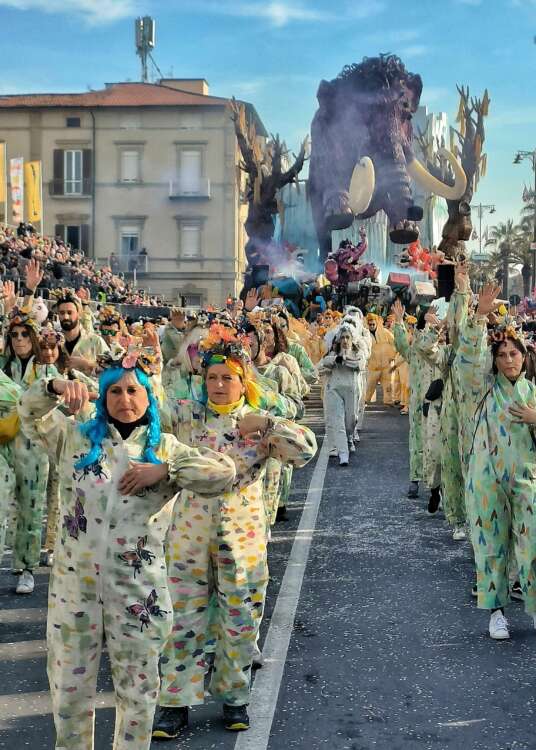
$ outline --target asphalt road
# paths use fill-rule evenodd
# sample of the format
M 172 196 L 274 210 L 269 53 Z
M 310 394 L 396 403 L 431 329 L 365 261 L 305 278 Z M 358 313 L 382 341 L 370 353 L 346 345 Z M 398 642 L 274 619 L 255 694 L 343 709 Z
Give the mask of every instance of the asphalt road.
M 426 511 L 426 496 L 411 501 L 404 497 L 407 486 L 407 420 L 391 410 L 373 406 L 367 413 L 362 440 L 347 469 L 339 467 L 334 459 L 329 463 L 315 529 L 310 529 L 311 546 L 282 678 L 269 737 L 256 743 L 256 750 L 327 749 L 338 750 L 536 750 L 534 655 L 536 635 L 520 604 L 513 604 L 508 613 L 513 638 L 510 642 L 494 643 L 487 636 L 487 615 L 477 610 L 470 596 L 472 577 L 469 543 L 452 542 L 441 513 L 431 518 Z M 45 626 L 47 569 L 39 570 L 35 595 L 21 599 L 12 593 L 14 581 L 5 557 L 0 575 L 0 748 L 19 750 L 26 748 L 53 749 L 54 737 L 45 669 Z M 315 466 L 314 462 L 294 476 L 289 523 L 276 525 L 270 547 L 271 580 L 262 636 L 267 633 L 278 594 L 284 610 L 287 593 L 279 590 Z M 183 750 L 234 750 L 236 737 L 220 728 L 220 707 L 212 701 L 191 713 L 191 727 L 180 743 L 153 743 L 153 747 L 179 747 Z M 113 729 L 113 693 L 106 656 L 101 671 L 95 749 L 110 748 Z M 309 403 L 309 422 L 322 433 L 319 404 Z M 259 707 L 269 714 L 274 706 Z

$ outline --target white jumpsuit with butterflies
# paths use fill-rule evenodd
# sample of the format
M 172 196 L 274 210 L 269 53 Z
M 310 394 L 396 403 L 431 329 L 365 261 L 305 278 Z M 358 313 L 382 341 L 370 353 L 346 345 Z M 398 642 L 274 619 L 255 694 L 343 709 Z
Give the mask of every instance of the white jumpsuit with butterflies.
M 21 399 L 20 412 L 23 429 L 32 441 L 43 444 L 58 466 L 61 486 L 60 530 L 55 549 L 55 561 L 50 578 L 47 631 L 48 671 L 57 737 L 55 750 L 93 750 L 96 685 L 103 639 L 105 633 L 116 697 L 116 722 L 113 750 L 149 750 L 153 717 L 159 691 L 158 658 L 172 628 L 172 615 L 163 545 L 176 493 L 182 488 L 203 494 L 222 493 L 236 476 L 233 461 L 210 450 L 189 448 L 169 434 L 163 434 L 156 455 L 169 465 L 169 478 L 132 496 L 121 496 L 116 486 L 131 462 L 140 459 L 146 442 L 146 426 L 139 427 L 124 441 L 112 425 L 99 462 L 81 471 L 74 470 L 74 462 L 89 449 L 89 441 L 83 437 L 76 423 L 64 416 L 58 408 L 59 399 L 48 394 L 44 380 L 31 387 Z

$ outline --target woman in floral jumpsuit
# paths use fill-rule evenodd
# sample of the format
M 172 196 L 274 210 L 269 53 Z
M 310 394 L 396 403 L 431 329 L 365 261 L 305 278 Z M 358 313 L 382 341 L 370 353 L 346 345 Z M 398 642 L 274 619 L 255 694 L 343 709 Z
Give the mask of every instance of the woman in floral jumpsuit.
M 232 458 L 238 472 L 232 490 L 208 502 L 189 492 L 183 493 L 183 501 L 176 510 L 168 539 L 169 584 L 174 614 L 173 635 L 166 645 L 161 658 L 162 682 L 159 703 L 162 707 L 156 716 L 153 737 L 174 738 L 188 723 L 188 706 L 204 703 L 205 646 L 209 621 L 209 600 L 212 590 L 217 593 L 218 635 L 210 692 L 224 703 L 224 724 L 230 730 L 248 729 L 249 723 L 246 707 L 249 701 L 251 667 L 258 630 L 262 617 L 268 580 L 266 511 L 263 496 L 263 484 L 266 462 L 270 457 L 299 466 L 306 464 L 316 453 L 315 436 L 309 429 L 258 410 L 261 393 L 252 379 L 246 353 L 238 343 L 228 342 L 207 350 L 204 357 L 207 403 L 184 402 L 178 411 L 178 437 L 196 446 L 206 446 Z
M 159 689 L 158 658 L 172 626 L 172 604 L 168 593 L 163 545 L 176 493 L 183 487 L 205 495 L 223 492 L 233 482 L 235 471 L 231 460 L 209 450 L 186 447 L 172 435 L 161 433 L 156 400 L 143 361 L 130 353 L 101 374 L 94 419 L 80 425 L 66 417 L 58 407 L 63 404 L 74 414 L 87 404 L 88 392 L 85 383 L 57 379 L 37 382 L 21 399 L 20 414 L 23 428 L 32 440 L 41 442 L 60 467 L 62 528 L 54 552 L 55 558 L 50 579 L 47 631 L 48 671 L 57 737 L 55 750 L 93 750 L 97 677 L 104 635 L 107 643 L 116 697 L 116 722 L 113 750 L 149 750 L 152 722 Z

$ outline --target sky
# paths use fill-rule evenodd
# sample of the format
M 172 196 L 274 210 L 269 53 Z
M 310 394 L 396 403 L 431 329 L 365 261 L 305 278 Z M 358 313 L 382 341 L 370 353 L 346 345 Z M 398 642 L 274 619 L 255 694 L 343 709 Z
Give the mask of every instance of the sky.
M 105 82 L 140 80 L 140 65 L 134 49 L 134 17 L 151 14 L 156 20 L 155 60 L 165 76 L 208 79 L 212 95 L 242 98 L 254 104 L 269 132 L 278 133 L 294 151 L 308 132 L 316 107 L 316 91 L 321 78 L 333 79 L 345 65 L 385 51 L 399 55 L 410 71 L 421 74 L 424 84 L 421 100 L 432 111 L 445 111 L 453 124 L 459 102 L 455 84 L 469 85 L 472 94 L 480 96 L 487 87 L 492 101 L 486 124 L 487 175 L 481 182 L 472 203 L 495 204 L 496 214 L 484 217 L 484 226 L 511 218 L 518 221 L 524 184 L 532 185 L 534 180 L 529 161 L 513 166 L 516 150 L 536 150 L 536 0 L 0 0 L 0 23 L 3 33 L 3 71 L 0 94 L 73 91 L 102 88 Z

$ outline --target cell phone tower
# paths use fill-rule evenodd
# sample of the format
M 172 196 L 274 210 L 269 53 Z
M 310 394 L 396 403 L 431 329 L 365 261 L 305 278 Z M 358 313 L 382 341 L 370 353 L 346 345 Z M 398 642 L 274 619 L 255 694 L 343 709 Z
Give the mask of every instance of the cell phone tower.
M 140 17 L 135 20 L 135 36 L 136 52 L 141 60 L 141 80 L 145 83 L 149 82 L 148 67 L 148 59 L 152 60 L 151 51 L 155 46 L 155 34 L 156 24 L 154 19 L 148 16 Z

